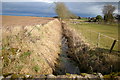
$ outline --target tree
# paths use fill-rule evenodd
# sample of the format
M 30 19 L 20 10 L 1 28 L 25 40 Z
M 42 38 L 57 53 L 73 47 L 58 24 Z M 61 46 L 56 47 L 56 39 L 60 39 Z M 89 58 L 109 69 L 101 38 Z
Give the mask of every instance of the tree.
M 55 11 L 57 14 L 59 18 L 63 19 L 67 19 L 71 18 L 72 19 L 77 18 L 79 17 L 75 15 L 71 12 L 69 10 L 65 5 L 63 2 L 56 2 L 55 5 L 56 3 Z
M 106 22 L 110 22 L 108 21 L 112 22 L 114 20 L 113 13 L 115 10 L 116 9 L 115 6 L 114 6 L 110 4 L 106 5 L 104 5 L 103 10 L 102 10 L 104 15 L 104 19 Z
M 98 22 L 102 21 L 102 16 L 101 15 L 97 15 L 96 17 L 96 21 L 98 21 Z
M 93 18 L 89 18 L 88 22 L 96 22 L 96 17 L 91 17 Z
M 120 20 L 120 15 L 118 14 L 116 14 L 114 15 L 115 19 Z

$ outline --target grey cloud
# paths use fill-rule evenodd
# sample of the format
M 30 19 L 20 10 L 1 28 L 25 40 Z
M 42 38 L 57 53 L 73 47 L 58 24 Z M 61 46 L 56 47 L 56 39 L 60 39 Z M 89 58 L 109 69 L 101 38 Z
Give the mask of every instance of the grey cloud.
M 54 16 L 56 15 L 54 10 L 55 4 L 53 3 L 37 2 L 3 2 L 3 14 L 6 15 L 21 15 L 36 16 Z M 69 10 L 76 14 L 80 16 L 88 17 L 92 17 L 98 15 L 98 14 L 102 15 L 102 7 L 106 4 L 112 4 L 116 6 L 117 7 L 118 7 L 117 4 L 118 6 L 117 2 L 111 2 L 113 3 L 109 2 L 110 3 L 106 2 L 107 3 L 103 2 L 65 2 L 66 6 L 70 9 Z

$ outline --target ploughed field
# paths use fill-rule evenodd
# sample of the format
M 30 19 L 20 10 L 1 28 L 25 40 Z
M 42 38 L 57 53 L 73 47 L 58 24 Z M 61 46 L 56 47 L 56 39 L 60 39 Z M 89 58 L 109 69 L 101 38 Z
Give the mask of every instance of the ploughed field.
M 39 17 L 35 17 L 21 16 L 2 16 L 2 25 L 5 26 L 25 26 L 32 25 L 30 26 L 34 25 L 45 24 L 50 21 L 55 19 L 51 18 Z

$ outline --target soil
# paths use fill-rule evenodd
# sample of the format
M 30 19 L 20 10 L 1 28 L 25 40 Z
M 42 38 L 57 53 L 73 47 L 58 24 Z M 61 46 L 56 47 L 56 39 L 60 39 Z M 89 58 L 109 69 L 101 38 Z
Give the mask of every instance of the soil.
M 27 26 L 28 25 L 32 26 L 41 24 L 45 24 L 50 21 L 55 19 L 53 18 L 51 18 L 47 17 L 49 18 L 43 17 L 35 17 L 21 16 L 2 16 L 2 25 L 5 26 L 19 26 L 17 25 L 22 26 Z M 1 17 L 1 16 L 0 15 L 0 17 Z

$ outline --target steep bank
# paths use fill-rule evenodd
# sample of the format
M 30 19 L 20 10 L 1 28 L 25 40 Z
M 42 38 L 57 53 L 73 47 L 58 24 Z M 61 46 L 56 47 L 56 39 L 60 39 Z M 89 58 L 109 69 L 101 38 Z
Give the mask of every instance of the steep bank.
M 56 60 L 58 57 L 59 52 L 60 54 L 61 39 L 62 35 L 61 37 L 62 31 L 61 30 L 61 26 L 60 22 L 56 19 L 51 19 L 47 18 L 41 19 L 40 20 L 46 21 L 46 23 L 42 22 L 44 23 L 39 22 L 39 18 L 35 19 L 32 16 L 32 21 L 34 21 L 34 24 L 30 25 L 31 23 L 31 20 L 29 24 L 29 25 L 20 25 L 18 24 L 12 25 L 11 26 L 12 22 L 8 24 L 3 25 L 2 34 L 3 37 L 2 42 L 2 54 L 1 58 L 3 62 L 3 66 L 2 70 L 3 74 L 9 74 L 7 73 L 13 74 L 17 73 L 22 74 L 29 74 L 34 75 L 39 74 L 52 74 L 54 69 L 54 64 L 56 64 Z M 29 18 L 27 22 L 26 20 L 26 23 L 29 22 Z M 7 20 L 3 20 L 4 23 Z M 35 23 L 37 19 L 37 24 L 35 24 Z M 22 20 L 24 20 L 23 18 Z M 14 20 L 13 23 L 14 24 Z M 20 19 L 19 20 L 20 22 Z

